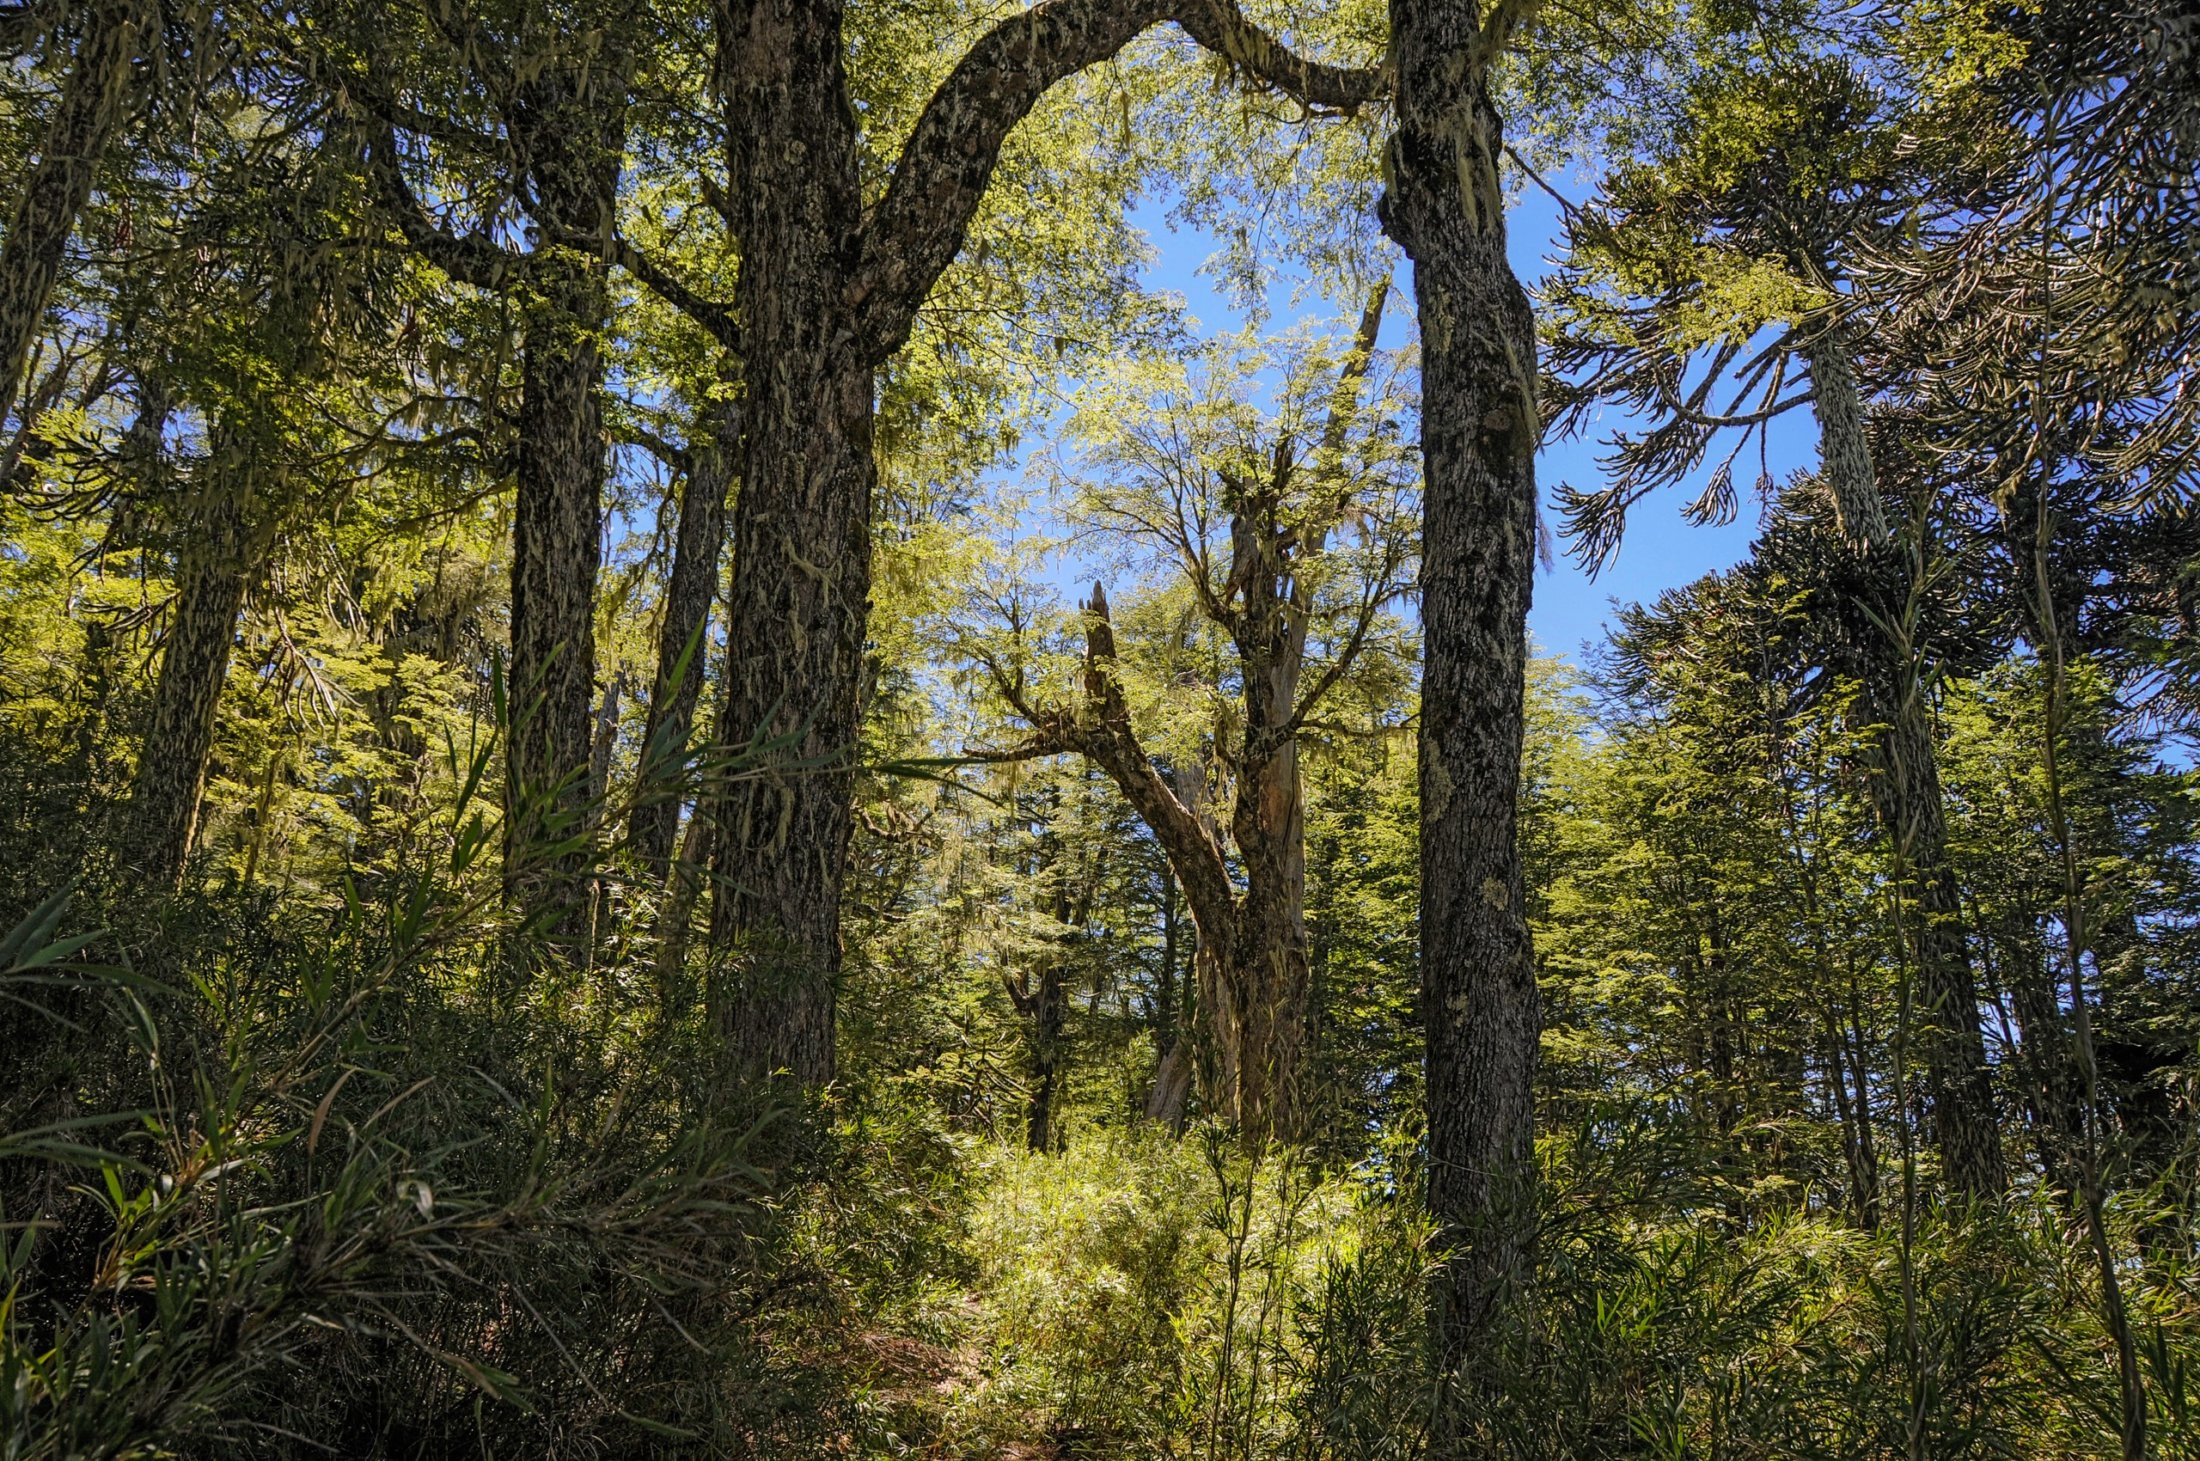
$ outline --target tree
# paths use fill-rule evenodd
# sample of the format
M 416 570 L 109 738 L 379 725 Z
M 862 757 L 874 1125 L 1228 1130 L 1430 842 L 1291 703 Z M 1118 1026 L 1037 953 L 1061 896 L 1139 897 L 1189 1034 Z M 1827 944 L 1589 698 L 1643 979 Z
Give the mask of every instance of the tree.
M 627 256 L 646 282 L 715 327 L 742 358 L 747 383 L 739 496 L 730 525 L 735 569 L 719 740 L 775 748 L 763 770 L 712 797 L 716 836 L 711 937 L 723 968 L 714 999 L 732 1068 L 754 1074 L 786 1070 L 806 1086 L 831 1079 L 841 891 L 850 831 L 850 757 L 858 739 L 870 576 L 876 372 L 906 343 L 920 306 L 960 249 L 1010 133 L 1052 87 L 1115 55 L 1138 34 L 1169 19 L 1249 73 L 1300 85 L 1341 74 L 1299 60 L 1248 24 L 1228 0 L 1051 0 L 995 24 L 954 63 L 918 116 L 877 202 L 865 208 L 859 171 L 864 142 L 851 97 L 842 0 L 759 0 L 718 15 L 718 79 L 726 99 L 728 172 L 723 212 L 741 260 L 731 309 L 701 297 L 645 257 Z M 1374 95 L 1370 77 L 1351 90 L 1354 105 Z
M 1092 477 L 1074 476 L 1074 519 L 1165 569 L 1176 599 L 1226 645 L 1211 681 L 1213 729 L 1184 740 L 1135 717 L 1107 597 L 1099 585 L 1084 608 L 1082 695 L 1065 704 L 1030 686 L 1024 665 L 981 643 L 977 650 L 995 689 L 1033 734 L 993 757 L 1079 753 L 1104 770 L 1164 849 L 1195 926 L 1199 1041 L 1165 1058 L 1156 1087 L 1173 1084 L 1172 1060 L 1195 1059 L 1209 1103 L 1254 1144 L 1301 1135 L 1311 990 L 1305 914 L 1306 858 L 1301 742 L 1361 675 L 1398 669 L 1403 658 L 1388 610 L 1408 591 L 1414 552 L 1410 459 L 1394 433 L 1395 397 L 1360 403 L 1388 293 L 1387 281 L 1376 286 L 1340 361 L 1301 349 L 1273 363 L 1282 377 L 1274 417 L 1264 420 L 1247 399 L 1261 356 L 1216 363 L 1205 380 L 1164 368 L 1157 381 L 1135 372 L 1095 393 L 1076 418 Z M 1198 683 L 1193 671 L 1177 670 L 1178 696 Z
M 1421 455 L 1425 477 L 1421 600 L 1425 647 L 1421 707 L 1422 1011 L 1427 1040 L 1428 1200 L 1451 1248 L 1433 1296 L 1435 1364 L 1452 1398 L 1440 1404 L 1434 1446 L 1440 1455 L 1463 1453 L 1472 1421 L 1457 1396 L 1495 1373 L 1496 1346 L 1529 1279 L 1535 1219 L 1531 1092 L 1540 1016 L 1517 831 L 1529 607 L 1537 530 L 1533 459 L 1539 437 L 1533 313 L 1506 255 L 1502 122 L 1493 99 L 1494 71 L 1532 7 L 1505 0 L 1391 0 L 1395 125 L 1381 218 L 1411 262 L 1422 347 Z
M 1951 1182 L 1973 1195 L 1997 1194 L 2006 1182 L 1959 891 L 1949 862 L 1930 716 L 1942 649 L 1923 638 L 1933 545 L 1924 538 L 1931 481 L 1912 472 L 1905 513 L 1891 516 L 1858 370 L 1875 300 L 1851 285 L 1859 256 L 1885 244 L 1940 189 L 1934 150 L 1901 147 L 1887 105 L 1849 61 L 1803 57 L 1700 78 L 1668 154 L 1623 168 L 1600 206 L 1573 216 L 1574 263 L 1556 287 L 1561 323 L 1553 370 L 1576 377 L 1556 390 L 1561 420 L 1578 421 L 1593 402 L 1619 398 L 1650 415 L 1650 431 L 1615 443 L 1610 484 L 1570 498 L 1571 530 L 1594 563 L 1615 545 L 1627 502 L 1698 467 L 1719 436 L 1735 442 L 1691 512 L 1699 520 L 1732 515 L 1732 460 L 1772 420 L 1807 403 L 1818 425 L 1822 483 L 1853 565 L 1830 564 L 1829 601 L 1862 603 L 1853 635 L 1866 696 L 1858 710 L 1879 728 L 1873 786 L 1893 866 L 1913 910 L 1937 1137 Z M 1870 363 L 1890 390 L 1907 363 L 1881 355 Z M 1719 412 L 1709 399 L 1722 386 L 1735 390 L 1735 404 Z M 1735 361 L 1762 336 L 1770 339 L 1728 380 Z M 1807 389 L 1789 389 L 1790 371 L 1807 374 Z M 1880 459 L 1899 449 L 1882 440 Z
M 388 227 L 451 280 L 509 299 L 518 316 L 520 389 L 511 422 L 515 487 L 504 839 L 507 877 L 517 900 L 549 906 L 566 938 L 578 933 L 587 912 L 586 837 L 579 813 L 590 792 L 596 669 L 594 621 L 605 463 L 602 335 L 611 317 L 610 266 L 632 88 L 649 36 L 632 5 L 545 7 L 523 4 L 462 16 L 440 9 L 399 16 L 329 6 L 302 62 L 310 77 L 327 91 L 378 192 Z M 508 252 L 498 235 L 523 221 L 530 248 Z
M 394 386 L 387 325 L 407 283 L 388 256 L 330 246 L 358 217 L 362 200 L 352 178 L 253 117 L 233 118 L 211 104 L 186 145 L 148 157 L 137 187 L 145 227 L 169 235 L 141 259 L 125 253 L 108 261 L 106 283 L 133 319 L 136 419 L 130 431 L 137 481 L 108 480 L 174 562 L 174 594 L 121 853 L 154 888 L 173 889 L 191 853 L 220 703 L 241 611 L 285 527 L 333 513 L 351 485 L 342 457 L 366 401 Z M 170 272 L 161 260 L 162 248 L 196 266 Z M 190 182 L 201 177 L 214 185 L 194 199 Z
M 707 659 L 706 623 L 718 593 L 727 501 L 740 440 L 740 412 L 737 399 L 713 396 L 696 411 L 687 445 L 669 452 L 681 482 L 674 554 L 666 580 L 654 671 L 643 734 L 642 782 L 629 823 L 629 840 L 636 859 L 660 884 L 670 874 L 686 779 L 678 774 L 688 757 Z
M 42 8 L 75 12 L 48 18 L 37 13 L 41 7 L 23 6 L 7 18 L 4 49 L 11 62 L 29 53 L 35 37 L 53 46 L 74 31 L 76 43 L 32 167 L 0 238 L 0 411 L 15 405 L 26 358 L 39 332 L 61 274 L 64 253 L 114 139 L 132 113 L 142 55 L 158 38 L 161 19 L 147 0 L 98 0 L 81 6 Z

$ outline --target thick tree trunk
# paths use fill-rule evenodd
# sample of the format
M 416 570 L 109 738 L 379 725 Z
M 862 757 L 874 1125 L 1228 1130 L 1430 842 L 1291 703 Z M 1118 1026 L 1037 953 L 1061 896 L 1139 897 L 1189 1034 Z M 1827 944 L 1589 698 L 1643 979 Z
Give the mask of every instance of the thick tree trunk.
M 190 854 L 212 746 L 218 705 L 228 669 L 252 555 L 246 536 L 246 503 L 233 482 L 216 483 L 192 523 L 180 561 L 179 584 L 154 695 L 152 714 L 133 789 L 126 860 L 154 888 L 175 888 Z M 217 434 L 215 471 L 224 471 L 225 439 Z
M 524 86 L 512 121 L 527 150 L 534 199 L 536 246 L 525 269 L 522 393 L 517 425 L 517 489 L 511 593 L 510 736 L 507 761 L 506 876 L 515 901 L 556 909 L 555 926 L 568 935 L 578 927 L 587 907 L 584 807 L 588 797 L 596 663 L 593 622 L 601 549 L 601 495 L 607 469 L 601 414 L 601 335 L 609 316 L 608 266 L 613 210 L 624 145 L 625 64 L 617 52 L 593 55 L 593 64 L 544 74 Z
M 742 254 L 736 313 L 747 389 L 741 492 L 732 518 L 735 570 L 721 739 L 739 744 L 759 735 L 763 762 L 715 797 L 714 1008 L 733 1071 L 787 1071 L 808 1085 L 831 1078 L 840 894 L 846 862 L 869 590 L 874 370 L 906 342 L 922 300 L 959 251 L 1009 133 L 1054 84 L 1108 58 L 1171 11 L 1165 0 L 1050 0 L 1012 13 L 978 37 L 926 104 L 882 194 L 867 213 L 858 182 L 860 136 L 844 70 L 844 0 L 740 0 L 718 8 L 719 75 L 726 90 L 730 181 Z M 1190 3 L 1212 35 L 1242 33 L 1214 5 Z M 1238 59 L 1274 64 L 1279 49 L 1264 40 Z M 1325 70 L 1300 68 L 1299 80 L 1335 81 Z
M 754 742 L 758 756 L 715 798 L 714 1013 L 734 1071 L 751 1077 L 784 1070 L 806 1086 L 830 1081 L 834 1068 L 834 1016 L 839 965 L 839 899 L 848 849 L 870 568 L 873 368 L 851 335 L 846 298 L 862 213 L 856 172 L 857 134 L 843 67 L 842 9 L 837 0 L 760 0 L 734 11 L 721 58 L 729 89 L 735 197 L 744 211 L 739 297 L 747 391 L 740 491 L 732 516 L 734 567 L 719 740 L 733 746 Z
M 525 331 L 513 569 L 506 844 L 508 879 L 518 899 L 557 905 L 569 915 L 579 899 L 581 812 L 587 796 L 595 673 L 594 592 L 600 565 L 600 495 L 605 473 L 598 393 L 601 371 L 596 337 L 603 321 L 601 281 L 578 266 L 551 270 Z
M 686 759 L 704 676 L 705 629 L 718 586 L 727 493 L 739 444 L 739 415 L 733 401 L 718 401 L 699 414 L 695 436 L 688 449 L 673 561 L 666 589 L 656 668 L 645 724 L 641 782 L 628 830 L 633 852 L 655 882 L 662 883 L 669 873 L 686 783 Z
M 128 110 L 133 67 L 142 44 L 154 31 L 155 18 L 143 0 L 103 0 L 84 9 L 79 47 L 28 180 L 0 242 L 0 414 L 14 404 L 24 362 L 57 283 L 64 254 L 78 215 L 88 201 L 101 163 Z
M 1422 610 L 1425 650 L 1420 731 L 1422 1014 L 1426 1032 L 1428 1201 L 1452 1255 L 1433 1285 L 1434 1356 L 1447 1397 L 1437 1410 L 1434 1455 L 1461 1454 L 1472 1445 L 1467 1390 L 1495 1383 L 1502 1333 L 1531 1275 L 1536 1213 L 1531 1101 L 1540 1019 L 1517 830 L 1524 722 L 1526 631 L 1537 529 L 1533 458 L 1539 435 L 1533 320 L 1527 297 L 1508 265 L 1498 166 L 1502 128 L 1487 90 L 1487 69 L 1507 37 L 1483 33 L 1473 0 L 1391 0 L 1397 119 L 1381 219 L 1412 261 L 1423 356 L 1421 433 L 1425 480 Z

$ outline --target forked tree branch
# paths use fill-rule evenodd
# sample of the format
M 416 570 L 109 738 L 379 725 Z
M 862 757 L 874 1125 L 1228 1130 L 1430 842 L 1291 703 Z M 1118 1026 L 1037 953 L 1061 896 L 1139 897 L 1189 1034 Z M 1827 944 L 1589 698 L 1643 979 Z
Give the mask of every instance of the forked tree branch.
M 1046 0 L 994 26 L 970 48 L 927 103 L 882 198 L 863 227 L 856 270 L 845 300 L 858 348 L 872 363 L 882 362 L 905 342 L 920 305 L 961 248 L 1008 136 L 1053 86 L 1115 55 L 1140 32 L 1172 19 L 1199 44 L 1225 58 L 1245 75 L 1315 108 L 1349 111 L 1378 98 L 1388 86 L 1387 70 L 1342 68 L 1302 59 L 1245 19 L 1235 0 Z

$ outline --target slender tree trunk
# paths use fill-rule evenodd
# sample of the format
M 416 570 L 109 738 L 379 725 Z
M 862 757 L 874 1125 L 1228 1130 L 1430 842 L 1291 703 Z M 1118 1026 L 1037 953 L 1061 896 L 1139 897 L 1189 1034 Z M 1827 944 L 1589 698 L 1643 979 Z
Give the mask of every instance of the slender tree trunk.
M 1531 1275 L 1536 1216 L 1532 1092 L 1540 1019 L 1518 837 L 1526 649 L 1536 527 L 1533 456 L 1539 437 L 1532 310 L 1508 262 L 1498 169 L 1502 127 L 1487 89 L 1487 70 L 1507 38 L 1483 33 L 1473 0 L 1391 0 L 1397 120 L 1382 222 L 1411 259 L 1423 354 L 1422 448 L 1425 483 L 1422 607 L 1425 653 L 1420 730 L 1422 1013 L 1427 1038 L 1427 1198 L 1452 1253 L 1433 1285 L 1434 1354 L 1447 1397 L 1438 1409 L 1433 1454 L 1460 1455 L 1471 1447 L 1472 1421 L 1460 1392 L 1496 1383 L 1502 1335 Z
M 88 822 L 105 821 L 112 808 L 101 788 L 101 755 L 113 686 L 111 671 L 112 630 L 104 616 L 92 618 L 86 626 L 80 681 L 80 711 L 72 770 L 80 787 L 78 808 Z M 142 372 L 137 383 L 137 411 L 123 442 L 122 465 L 134 489 L 149 496 L 163 484 L 163 439 L 171 407 L 165 384 L 152 372 Z M 120 504 L 108 524 L 98 557 L 102 564 L 106 555 L 133 535 L 133 514 Z
M 592 54 L 591 64 L 544 74 L 524 87 L 513 122 L 530 155 L 529 176 L 535 190 L 536 242 L 521 285 L 525 313 L 514 535 L 506 833 L 507 881 L 516 900 L 555 908 L 560 932 L 570 935 L 585 917 L 587 904 L 584 808 L 589 792 L 596 661 L 593 625 L 601 548 L 601 496 L 607 470 L 601 414 L 602 362 L 599 341 L 609 316 L 608 263 L 612 214 L 624 146 L 625 62 L 614 52 Z
M 612 764 L 615 756 L 621 707 L 625 692 L 626 676 L 623 671 L 613 675 L 605 686 L 595 713 L 589 765 L 588 796 L 592 828 L 609 794 Z
M 1163 930 L 1160 971 L 1153 1020 L 1153 1030 L 1157 1051 L 1165 1051 L 1176 1042 L 1177 1028 L 1179 918 L 1176 881 L 1165 861 L 1160 874 L 1162 887 L 1161 907 Z
M 1925 1060 L 1933 1139 L 1954 1187 L 1973 1196 L 1992 1197 L 2004 1190 L 2006 1178 L 1978 998 L 1955 873 L 1948 856 L 1935 742 L 1924 690 L 1909 662 L 1912 657 L 1899 635 L 1886 648 L 1870 686 L 1878 728 L 1877 769 L 1870 783 L 1875 809 L 1905 871 L 1904 904 L 1913 924 L 1918 961 L 1921 1023 L 1918 1034 Z
M 215 483 L 194 519 L 181 557 L 178 590 L 154 694 L 153 709 L 133 789 L 126 859 L 151 886 L 170 890 L 177 885 L 189 856 L 213 742 L 216 715 L 244 599 L 251 554 L 246 531 L 247 506 L 235 480 Z M 214 471 L 226 474 L 236 465 L 223 460 L 230 445 L 218 432 L 214 447 Z
M 1035 987 L 1027 976 L 1018 975 L 1007 983 L 1011 1000 L 1025 1024 L 1027 1070 L 1030 1086 L 1027 1109 L 1027 1149 L 1034 1153 L 1048 1153 L 1054 1146 L 1054 1119 L 1063 1033 L 1067 1015 L 1067 999 L 1062 963 L 1051 950 L 1041 963 Z
M 1879 1173 L 1872 1131 L 1868 1081 L 1864 1071 L 1858 1068 L 1852 1089 L 1844 1032 L 1829 1003 L 1824 1008 L 1827 1073 L 1842 1130 L 1844 1155 L 1850 1178 L 1851 1213 L 1858 1227 L 1868 1232 L 1877 1229 L 1879 1202 Z
M 0 241 L 0 414 L 13 405 L 25 360 L 58 281 L 62 259 L 77 218 L 90 196 L 100 165 L 128 111 L 133 67 L 142 44 L 154 33 L 155 18 L 143 0 L 104 0 L 84 8 L 80 45 L 27 182 Z
M 689 445 L 672 568 L 667 583 L 656 670 L 645 722 L 642 782 L 628 828 L 633 852 L 655 881 L 662 883 L 669 873 L 685 786 L 686 757 L 704 676 L 706 624 L 718 587 L 727 495 L 739 442 L 739 410 L 732 401 L 713 401 L 699 416 L 695 440 Z
M 2038 932 L 2036 914 L 2019 908 L 2005 911 L 2000 921 L 2002 985 L 2010 992 L 2021 1046 L 2015 1063 L 2025 1076 L 2030 1118 L 2047 1178 L 2070 1193 L 2078 1192 L 2078 1162 L 2084 1130 L 2070 1052 L 2070 1040 L 2057 983 Z
M 1708 910 L 1701 965 L 1704 993 L 1706 1066 L 1712 1085 L 1710 1096 L 1712 1121 L 1719 1134 L 1722 1161 L 1740 1156 L 1735 1138 L 1742 1116 L 1739 1068 L 1745 1053 L 1738 1048 L 1737 1029 L 1723 926 L 1714 903 Z
M 696 905 L 706 881 L 710 860 L 710 820 L 700 814 L 689 819 L 678 853 L 669 866 L 666 899 L 657 917 L 656 932 L 659 946 L 656 964 L 660 1016 L 669 1022 L 686 1015 L 693 996 L 685 974 Z
M 1804 351 L 1812 372 L 1813 409 L 1820 425 L 1822 469 L 1845 537 L 1868 580 L 1877 583 L 1879 632 L 1865 663 L 1866 691 L 1878 730 L 1872 795 L 1876 811 L 1907 878 L 1902 897 L 1914 929 L 1923 1020 L 1920 1030 L 1934 1138 L 1952 1185 L 1971 1196 L 1992 1197 L 2004 1191 L 2006 1176 L 1958 884 L 1947 852 L 1942 798 L 1926 683 L 1910 626 L 1923 554 L 1905 550 L 1887 519 L 1865 428 L 1865 411 L 1848 342 L 1837 325 L 1827 325 Z
M 740 491 L 732 516 L 734 567 L 719 740 L 730 746 L 755 741 L 762 755 L 718 795 L 713 921 L 714 1013 L 734 1071 L 750 1077 L 785 1070 L 805 1086 L 829 1082 L 834 1072 L 834 1015 L 840 962 L 839 897 L 847 858 L 870 567 L 873 370 L 843 314 L 861 208 L 856 169 L 857 133 L 843 68 L 842 9 L 837 0 L 757 0 L 733 13 L 721 56 L 737 130 L 732 147 L 735 195 L 744 211 L 738 291 L 748 389 Z
M 1191 998 L 1193 975 L 1189 969 L 1180 981 L 1180 944 L 1186 923 L 1180 912 L 1177 880 L 1172 867 L 1165 859 L 1162 872 L 1163 951 L 1161 976 L 1154 1022 L 1156 1070 L 1144 1104 L 1145 1118 L 1181 1130 L 1191 1085 L 1193 1045 L 1186 1031 L 1194 1016 L 1183 1007 Z

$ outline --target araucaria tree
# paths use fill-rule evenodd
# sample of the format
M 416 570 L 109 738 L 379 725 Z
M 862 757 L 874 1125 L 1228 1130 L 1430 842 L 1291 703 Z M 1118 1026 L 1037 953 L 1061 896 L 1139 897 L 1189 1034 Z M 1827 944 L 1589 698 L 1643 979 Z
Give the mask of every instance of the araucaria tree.
M 65 1458 L 1057 1456 L 1287 1458 L 2200 1456 L 2200 1172 L 2200 16 L 2192 0 L 1626 0 L 300 0 L 0 0 L 0 1454 Z M 1641 601 L 1610 605 L 1552 557 L 1564 537 L 1592 572 L 1618 552 Z
M 1806 405 L 1818 431 L 1821 485 L 1840 549 L 1823 559 L 1822 605 L 1849 620 L 1828 642 L 1842 647 L 1866 692 L 1856 711 L 1875 730 L 1871 781 L 1890 866 L 1911 917 L 1936 1140 L 1953 1181 L 1978 1197 L 1998 1194 L 2005 1180 L 1975 979 L 1946 834 L 1930 714 L 1946 646 L 1934 644 L 1927 602 L 1939 565 L 1928 472 L 1890 481 L 1885 466 L 1903 459 L 1898 442 L 1873 443 L 1875 400 L 1883 412 L 1917 364 L 1868 347 L 1887 307 L 1856 279 L 1861 260 L 1884 248 L 1960 179 L 1956 155 L 1909 141 L 1874 85 L 1843 61 L 1796 55 L 1758 69 L 1715 70 L 1697 80 L 1671 126 L 1667 151 L 1616 174 L 1597 203 L 1570 221 L 1574 252 L 1554 292 L 1556 406 L 1569 428 L 1606 400 L 1625 400 L 1649 425 L 1613 443 L 1608 485 L 1570 497 L 1571 531 L 1594 563 L 1614 549 L 1629 502 L 1700 468 L 1722 436 L 1731 442 L 1691 512 L 1700 522 L 1734 515 L 1733 461 L 1772 422 Z
M 508 425 L 514 496 L 504 834 L 506 878 L 518 902 L 548 908 L 567 940 L 585 924 L 589 891 L 582 807 L 588 796 L 597 659 L 595 617 L 607 464 L 602 415 L 605 365 L 601 343 L 611 308 L 611 261 L 631 93 L 648 33 L 635 6 L 517 4 L 461 13 L 431 6 L 397 13 L 326 5 L 302 43 L 309 74 L 333 94 L 333 121 L 359 147 L 363 170 L 376 189 L 386 229 L 453 281 L 502 301 L 516 319 L 519 389 Z M 528 242 L 523 252 L 505 246 L 514 233 Z

